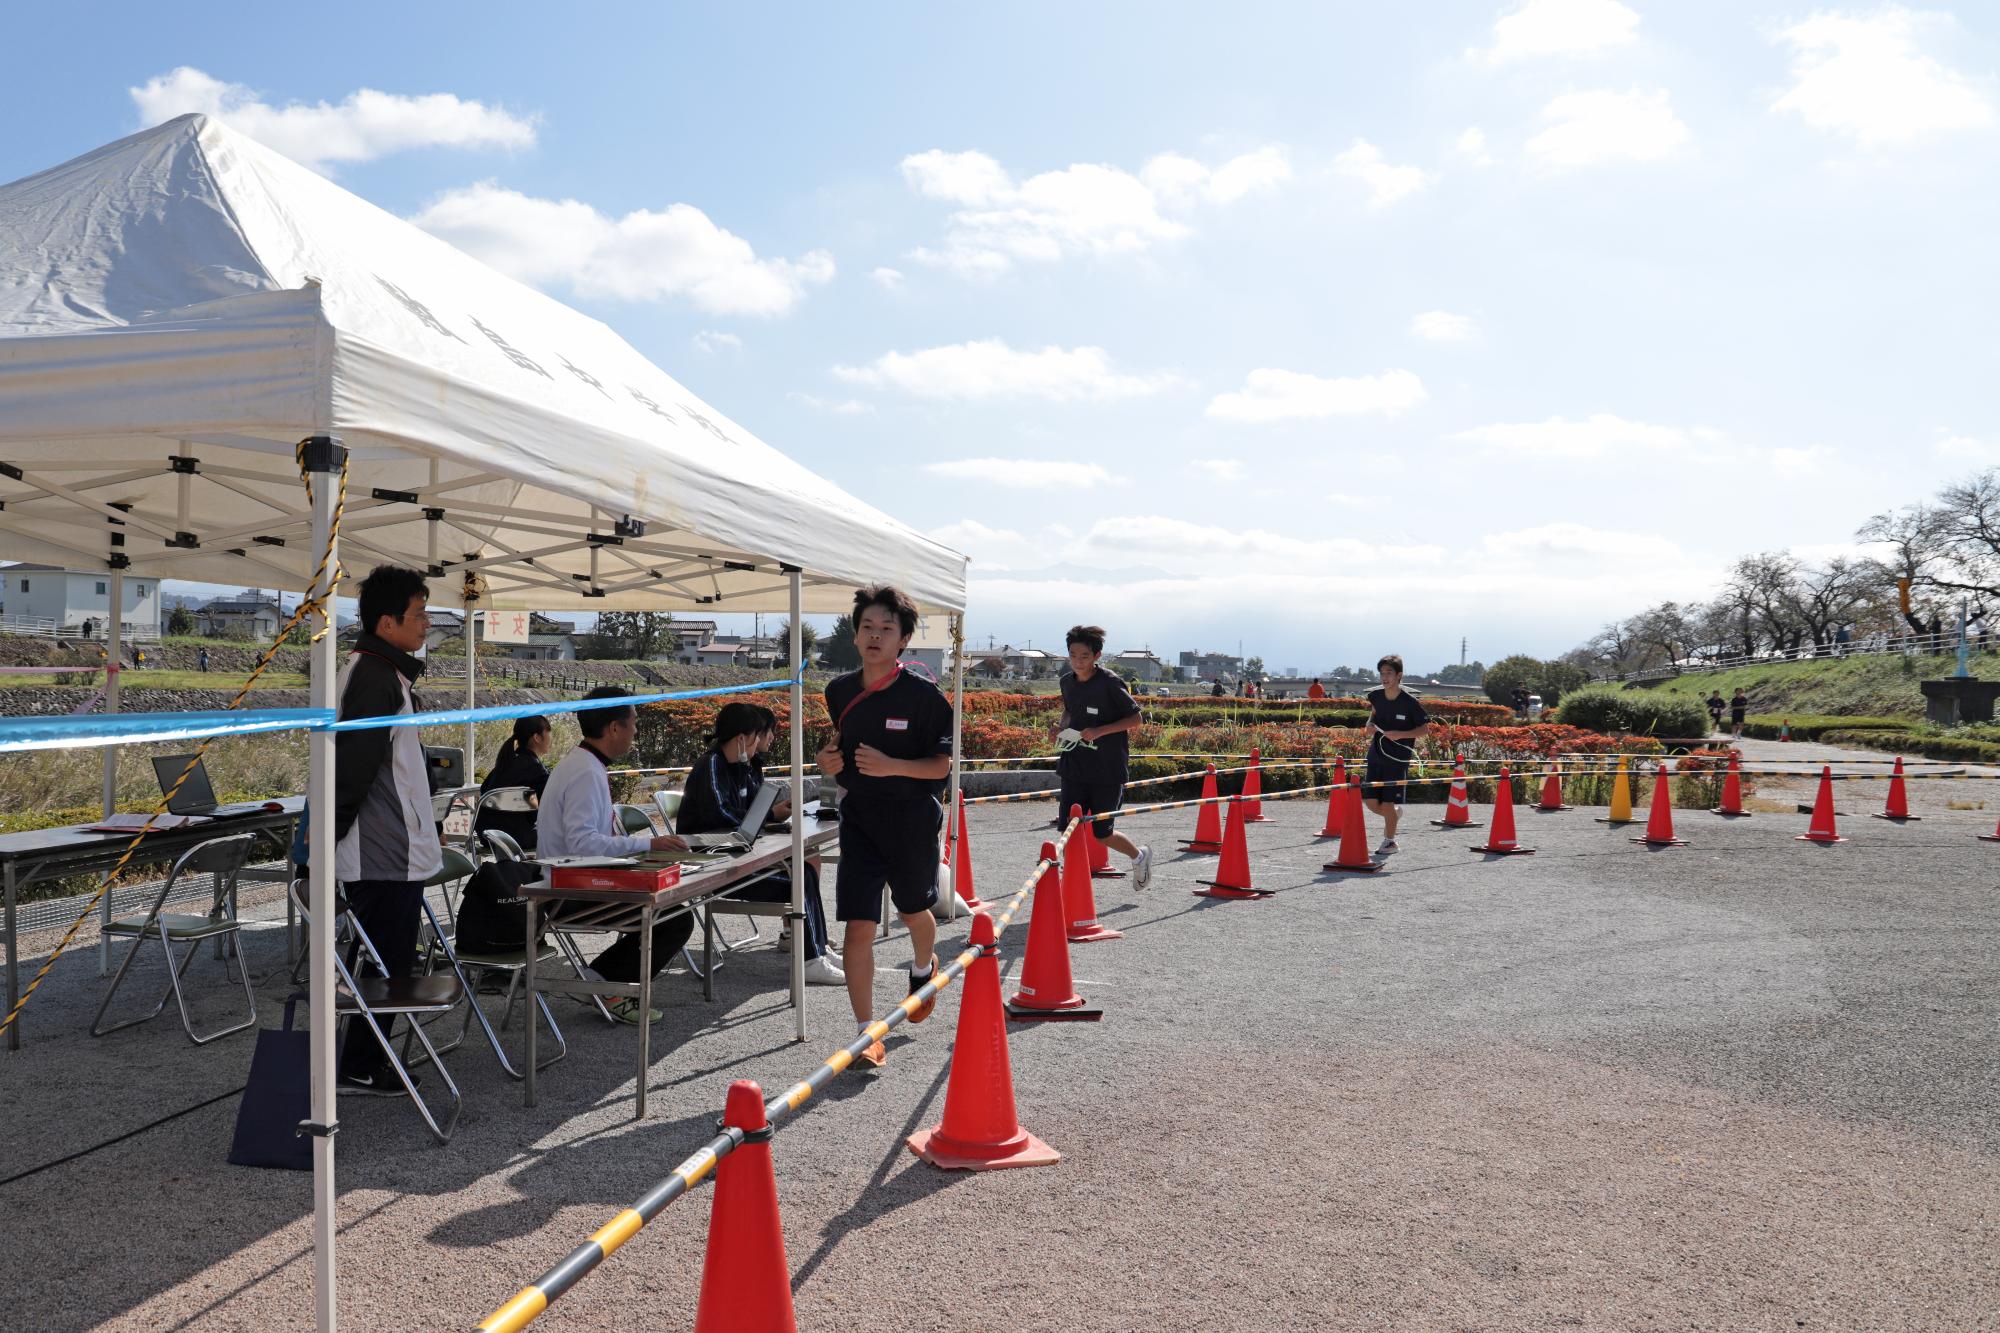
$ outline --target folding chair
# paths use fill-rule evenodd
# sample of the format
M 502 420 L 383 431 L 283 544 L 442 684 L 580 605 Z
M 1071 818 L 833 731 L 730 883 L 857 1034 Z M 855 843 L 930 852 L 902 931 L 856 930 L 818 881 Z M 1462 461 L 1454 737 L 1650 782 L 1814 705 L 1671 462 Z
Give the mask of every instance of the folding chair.
M 509 1077 L 520 1080 L 523 1076 L 510 1061 L 493 1024 L 478 1001 L 478 992 L 467 971 L 504 973 L 509 977 L 499 1030 L 505 1030 L 510 1023 L 519 985 L 527 964 L 525 938 L 521 948 L 491 952 L 460 952 L 455 932 L 449 937 L 440 927 L 433 907 L 427 895 L 422 903 L 433 937 L 425 962 L 429 972 L 436 953 L 441 952 L 462 985 L 467 999 L 467 1009 L 459 1033 L 450 1043 L 439 1048 L 440 1053 L 452 1051 L 464 1042 L 473 1021 L 477 1020 L 502 1069 Z M 556 1044 L 555 1054 L 538 1062 L 537 1068 L 546 1068 L 567 1054 L 566 1040 L 544 996 L 533 997 Z M 519 845 L 502 831 L 488 830 L 483 837 L 512 853 L 501 858 L 517 862 L 523 859 Z M 462 856 L 456 849 L 447 849 L 447 867 L 433 883 L 452 878 L 449 871 L 463 869 L 468 877 L 473 871 L 450 860 Z M 544 944 L 537 954 L 537 961 L 555 958 L 555 950 Z
M 481 795 L 472 810 L 472 832 L 467 839 L 467 851 L 476 858 L 479 854 L 482 832 L 479 828 L 479 821 L 486 811 L 511 814 L 533 814 L 537 808 L 533 801 L 533 790 L 526 786 L 497 787 Z
M 337 972 L 336 1017 L 365 1023 L 431 1133 L 441 1144 L 449 1142 L 462 1108 L 462 1094 L 442 1062 L 440 1052 L 425 1033 L 421 1019 L 442 1017 L 467 996 L 458 974 L 420 975 L 398 979 L 379 974 L 356 978 L 338 948 L 331 958 Z M 438 1072 L 450 1101 L 450 1112 L 442 1127 L 428 1103 L 418 1092 L 409 1068 L 412 1063 L 428 1063 Z M 341 895 L 337 915 L 378 972 L 386 973 L 382 958 Z M 381 1019 L 392 1023 L 398 1014 L 406 1018 L 403 1054 L 399 1057 Z M 300 913 L 310 928 L 307 880 L 293 880 L 290 891 Z M 412 1040 L 423 1047 L 423 1060 L 412 1062 L 409 1057 Z
M 500 830 L 486 830 L 481 835 L 493 859 L 517 862 L 527 859 L 524 851 L 512 836 Z M 566 935 L 550 930 L 545 939 L 580 974 L 587 964 L 574 942 Z M 600 995 L 589 995 L 589 999 L 607 1023 L 617 1023 Z M 503 1015 L 501 1027 L 505 1028 L 512 1009 L 514 980 L 510 978 L 507 1013 Z M 536 997 L 547 1013 L 546 1001 Z M 555 1032 L 555 1023 L 550 1019 L 551 1030 Z M 556 1032 L 558 1042 L 562 1040 L 560 1032 Z M 538 955 L 538 962 L 545 955 Z
M 115 919 L 105 927 L 105 934 L 130 938 L 132 944 L 106 992 L 90 1029 L 95 1037 L 151 1020 L 162 1012 L 169 996 L 177 1002 L 184 1029 L 192 1042 L 199 1045 L 256 1025 L 256 996 L 238 945 L 241 927 L 236 912 L 237 878 L 257 842 L 259 835 L 246 833 L 211 840 L 194 846 L 177 859 L 150 908 L 145 914 Z M 204 1035 L 196 1033 L 180 981 L 203 941 L 218 940 L 226 979 L 233 955 L 249 1009 L 247 1019 Z M 140 950 L 150 938 L 160 941 L 168 971 L 168 987 L 149 1013 L 106 1026 L 103 1021 L 113 998 Z M 183 873 L 213 875 L 211 905 L 206 915 L 163 913 L 164 906 Z M 176 960 L 174 944 L 185 943 L 188 951 Z
M 626 834 L 642 834 L 648 836 L 656 836 L 657 830 L 650 816 L 641 806 L 619 803 L 614 808 L 622 830 Z
M 653 795 L 654 802 L 669 829 L 675 828 L 675 823 L 684 794 L 682 790 L 670 790 L 662 788 L 656 790 Z

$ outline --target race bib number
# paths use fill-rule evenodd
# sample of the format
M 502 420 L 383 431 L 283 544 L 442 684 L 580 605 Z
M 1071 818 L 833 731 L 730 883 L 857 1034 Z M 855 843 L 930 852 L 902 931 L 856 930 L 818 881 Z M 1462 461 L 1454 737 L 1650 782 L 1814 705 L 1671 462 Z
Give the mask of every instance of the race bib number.
M 885 720 L 885 730 L 894 732 L 907 731 L 909 726 L 908 720 L 900 718 L 890 718 Z
M 1099 708 L 1092 706 L 1086 707 L 1086 713 L 1093 716 L 1099 714 Z

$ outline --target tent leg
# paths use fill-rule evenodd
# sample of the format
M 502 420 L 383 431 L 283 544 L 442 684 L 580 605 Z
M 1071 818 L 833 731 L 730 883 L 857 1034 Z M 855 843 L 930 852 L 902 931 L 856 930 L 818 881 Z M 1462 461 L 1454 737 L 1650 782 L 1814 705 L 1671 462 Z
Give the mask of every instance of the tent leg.
M 107 686 L 103 708 L 106 713 L 121 712 L 120 657 L 123 646 L 122 623 L 123 569 L 113 567 L 108 574 L 108 609 L 106 622 Z M 107 819 L 115 812 L 119 746 L 105 746 L 102 751 L 102 816 Z M 108 929 L 111 922 L 113 893 L 106 892 L 100 902 L 99 977 L 109 976 L 112 937 Z
M 946 811 L 947 829 L 958 816 L 962 774 L 961 742 L 963 723 L 963 613 L 954 613 L 951 618 L 951 640 L 953 652 L 953 734 L 950 779 Z M 949 906 L 950 918 L 956 920 L 959 897 L 955 890 L 956 876 Z M 961 841 L 956 855 L 963 855 L 963 829 L 956 831 Z
M 336 1285 L 336 1198 L 334 1128 L 336 1124 L 335 1054 L 336 1020 L 333 1001 L 335 854 L 333 830 L 334 738 L 330 732 L 309 732 L 308 795 L 310 814 L 309 845 L 309 979 L 311 1110 L 314 1138 L 313 1226 L 315 1326 L 319 1333 L 333 1333 L 337 1326 Z M 346 451 L 333 437 L 315 437 L 305 442 L 306 469 L 315 475 L 312 509 L 313 552 L 329 552 L 325 574 L 308 595 L 323 596 L 323 612 L 313 618 L 312 632 L 321 636 L 311 644 L 309 655 L 311 703 L 316 708 L 335 707 L 336 638 L 331 629 L 337 551 L 330 550 L 337 475 Z
M 791 871 L 791 998 L 795 1021 L 795 1038 L 801 1042 L 807 1039 L 804 998 L 805 868 L 803 799 L 804 763 L 804 675 L 802 621 L 802 572 L 795 569 L 789 573 L 791 686 L 790 691 L 790 776 L 793 805 Z
M 476 602 L 471 588 L 467 586 L 462 593 L 462 608 L 466 656 L 466 672 L 465 709 L 470 710 L 475 707 L 477 637 L 474 624 Z M 460 776 L 461 785 L 468 784 L 476 767 L 476 722 L 467 720 L 463 764 Z

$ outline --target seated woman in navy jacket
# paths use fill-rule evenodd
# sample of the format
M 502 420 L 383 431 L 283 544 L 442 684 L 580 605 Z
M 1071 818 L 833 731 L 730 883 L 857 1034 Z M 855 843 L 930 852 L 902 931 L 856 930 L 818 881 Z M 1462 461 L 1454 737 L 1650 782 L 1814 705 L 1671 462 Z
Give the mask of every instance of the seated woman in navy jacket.
M 724 705 L 718 713 L 708 749 L 697 759 L 687 779 L 674 830 L 682 835 L 736 830 L 764 779 L 760 765 L 761 756 L 774 740 L 778 724 L 771 710 L 741 701 Z M 829 951 L 816 861 L 805 868 L 806 980 L 812 984 L 843 985 L 846 977 Z M 790 866 L 778 866 L 733 891 L 731 896 L 757 902 L 789 902 L 791 894 Z M 788 818 L 789 808 L 783 803 L 774 808 L 773 818 Z
M 531 804 L 537 803 L 550 777 L 542 758 L 550 749 L 552 735 L 550 722 L 544 715 L 531 715 L 515 720 L 512 736 L 501 744 L 492 768 L 480 786 L 482 796 L 496 788 L 529 787 Z M 537 819 L 535 811 L 501 811 L 490 807 L 481 811 L 475 827 L 481 831 L 492 829 L 509 834 L 526 851 L 535 851 L 537 844 Z

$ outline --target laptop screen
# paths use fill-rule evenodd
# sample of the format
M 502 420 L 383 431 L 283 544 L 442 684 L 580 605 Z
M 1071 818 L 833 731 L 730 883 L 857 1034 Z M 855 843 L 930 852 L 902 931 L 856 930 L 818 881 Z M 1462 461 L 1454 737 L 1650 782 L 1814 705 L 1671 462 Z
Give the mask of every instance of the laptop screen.
M 748 807 L 738 830 L 747 840 L 753 841 L 758 837 L 785 785 L 777 782 L 768 782 L 761 786 Z
M 169 792 L 191 760 L 194 769 L 169 802 L 169 812 L 176 814 L 204 814 L 215 810 L 217 803 L 210 780 L 200 759 L 194 755 L 154 756 L 152 763 L 163 794 Z

